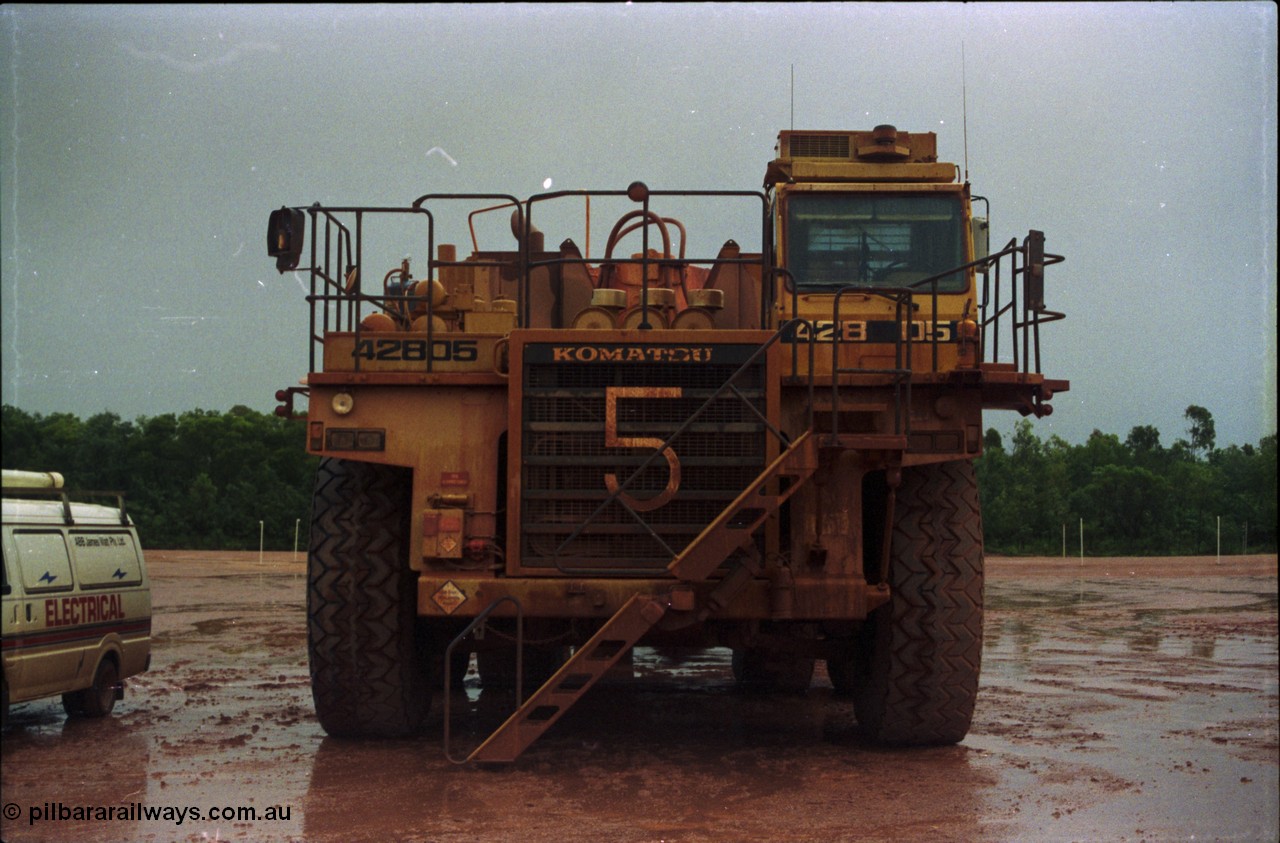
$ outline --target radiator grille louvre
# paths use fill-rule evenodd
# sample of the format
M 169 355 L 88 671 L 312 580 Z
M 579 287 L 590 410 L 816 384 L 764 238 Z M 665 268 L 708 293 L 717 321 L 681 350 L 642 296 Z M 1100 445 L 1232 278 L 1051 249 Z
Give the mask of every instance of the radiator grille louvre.
M 828 135 L 790 134 L 789 154 L 791 158 L 825 158 L 850 159 L 849 135 Z
M 612 473 L 621 484 L 654 453 L 655 447 L 607 447 L 606 399 L 611 388 L 679 387 L 679 397 L 637 397 L 615 392 L 617 438 L 666 441 L 758 348 L 750 345 L 717 346 L 711 363 L 584 363 L 555 359 L 531 343 L 526 348 L 522 379 L 520 534 L 522 568 L 618 570 L 664 570 L 675 554 L 685 547 L 759 475 L 766 463 L 769 436 L 757 413 L 767 417 L 764 357 L 734 383 L 756 412 L 732 392 L 718 398 L 671 445 L 679 464 L 680 484 L 667 504 L 637 514 L 662 540 L 658 541 L 616 500 L 592 517 L 609 495 L 604 477 Z M 665 492 L 671 476 L 668 460 L 660 454 L 624 490 L 641 503 Z

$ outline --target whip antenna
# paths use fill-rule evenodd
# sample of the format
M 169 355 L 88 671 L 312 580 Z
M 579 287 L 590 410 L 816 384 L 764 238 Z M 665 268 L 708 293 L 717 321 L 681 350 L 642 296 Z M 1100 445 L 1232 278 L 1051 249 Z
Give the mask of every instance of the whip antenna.
M 962 128 L 964 148 L 964 180 L 967 184 L 969 180 L 967 156 L 967 83 L 965 63 L 965 54 L 964 43 L 962 40 Z

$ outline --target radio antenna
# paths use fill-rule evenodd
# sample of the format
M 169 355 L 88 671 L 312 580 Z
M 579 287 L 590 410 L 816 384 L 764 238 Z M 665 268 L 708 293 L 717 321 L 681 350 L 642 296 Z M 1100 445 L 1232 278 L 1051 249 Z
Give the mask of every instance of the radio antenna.
M 790 126 L 791 130 L 794 130 L 794 63 L 792 63 L 790 67 Z
M 964 149 L 964 180 L 967 184 L 969 180 L 967 154 L 967 82 L 965 62 L 965 53 L 964 42 L 962 39 L 962 126 Z

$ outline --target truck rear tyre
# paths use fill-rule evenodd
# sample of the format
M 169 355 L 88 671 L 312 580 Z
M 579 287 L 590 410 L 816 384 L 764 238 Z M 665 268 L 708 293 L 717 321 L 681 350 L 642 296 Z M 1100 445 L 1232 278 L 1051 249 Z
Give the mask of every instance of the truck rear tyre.
M 889 573 L 891 601 L 873 613 L 864 626 L 852 661 L 855 711 L 861 729 L 877 742 L 900 745 L 946 745 L 961 741 L 969 731 L 977 693 L 982 648 L 983 546 L 979 499 L 972 463 L 963 461 L 904 468 L 896 499 Z
M 416 625 L 416 574 L 407 564 L 411 483 L 406 471 L 394 467 L 325 458 L 319 466 L 314 493 L 308 567 L 308 646 L 312 692 L 318 719 L 327 733 L 339 737 L 403 737 L 421 730 L 431 703 L 424 637 Z
M 93 683 L 90 687 L 61 696 L 63 707 L 68 716 L 97 718 L 106 717 L 113 711 L 117 695 L 117 687 L 120 683 L 119 669 L 113 657 L 104 657 L 96 669 Z

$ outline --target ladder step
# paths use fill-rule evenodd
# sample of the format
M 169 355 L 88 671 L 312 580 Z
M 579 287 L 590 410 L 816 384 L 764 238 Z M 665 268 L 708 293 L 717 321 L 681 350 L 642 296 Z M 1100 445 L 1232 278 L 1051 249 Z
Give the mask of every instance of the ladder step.
M 510 763 L 548 729 L 629 651 L 632 646 L 666 613 L 664 607 L 647 595 L 637 594 L 631 598 L 537 691 L 468 757 L 469 762 Z
M 816 471 L 818 463 L 817 448 L 811 431 L 805 431 L 749 486 L 676 557 L 668 567 L 669 571 L 684 582 L 703 581 L 734 552 L 744 545 L 759 526 Z M 791 484 L 777 495 L 762 491 L 770 482 L 784 477 L 792 478 Z

